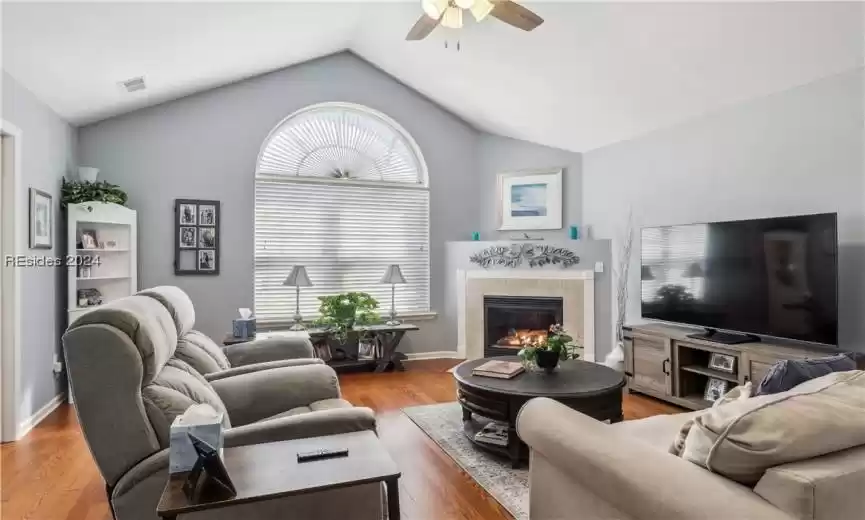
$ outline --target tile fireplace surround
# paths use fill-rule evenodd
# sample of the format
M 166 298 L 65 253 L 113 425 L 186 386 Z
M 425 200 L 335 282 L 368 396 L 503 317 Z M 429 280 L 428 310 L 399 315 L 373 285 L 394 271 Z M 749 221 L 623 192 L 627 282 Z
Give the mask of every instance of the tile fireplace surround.
M 458 351 L 461 358 L 476 359 L 483 357 L 484 349 L 484 296 L 557 297 L 563 299 L 563 327 L 573 334 L 584 347 L 581 359 L 595 361 L 594 302 L 594 272 L 590 270 L 541 270 L 533 269 L 493 270 L 459 270 L 457 274 L 458 318 Z

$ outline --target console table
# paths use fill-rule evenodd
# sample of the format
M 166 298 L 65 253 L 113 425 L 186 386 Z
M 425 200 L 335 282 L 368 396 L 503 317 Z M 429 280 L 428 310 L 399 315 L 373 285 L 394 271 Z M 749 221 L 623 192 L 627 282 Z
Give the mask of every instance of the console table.
M 709 407 L 713 404 L 702 397 L 707 382 L 710 377 L 729 382 L 729 388 L 752 381 L 754 385 L 758 385 L 775 362 L 787 359 L 801 359 L 822 357 L 842 353 L 840 349 L 814 344 L 797 344 L 775 340 L 729 345 L 688 337 L 695 329 L 672 325 L 652 323 L 624 327 L 625 371 L 628 382 L 628 390 L 652 396 L 686 408 L 697 410 Z M 712 353 L 724 354 L 735 359 L 733 372 L 726 372 L 709 368 L 708 363 Z
M 377 345 L 376 351 L 378 355 L 373 359 L 353 359 L 329 360 L 325 362 L 338 372 L 356 370 L 365 368 L 372 369 L 377 373 L 383 372 L 392 364 L 395 371 L 402 371 L 406 369 L 402 363 L 406 358 L 405 354 L 397 351 L 398 347 L 406 332 L 420 330 L 416 325 L 405 323 L 397 325 L 392 325 L 381 324 L 356 326 L 353 331 L 373 334 Z M 291 336 L 304 335 L 315 345 L 327 342 L 331 334 L 327 329 L 317 328 L 310 328 L 304 331 L 282 331 L 262 332 L 251 338 L 244 339 L 236 338 L 229 334 L 223 340 L 224 346 L 251 341 L 257 337 L 266 336 L 278 336 L 282 335 Z

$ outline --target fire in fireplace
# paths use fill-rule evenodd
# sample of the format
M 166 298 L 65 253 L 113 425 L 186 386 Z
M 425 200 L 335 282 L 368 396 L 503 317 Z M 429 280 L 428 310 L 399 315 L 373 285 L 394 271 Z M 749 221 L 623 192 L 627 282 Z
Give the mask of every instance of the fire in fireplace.
M 562 322 L 563 306 L 563 298 L 537 297 L 484 296 L 485 353 L 485 357 L 515 355 L 526 342 L 536 343 L 544 340 L 551 325 Z

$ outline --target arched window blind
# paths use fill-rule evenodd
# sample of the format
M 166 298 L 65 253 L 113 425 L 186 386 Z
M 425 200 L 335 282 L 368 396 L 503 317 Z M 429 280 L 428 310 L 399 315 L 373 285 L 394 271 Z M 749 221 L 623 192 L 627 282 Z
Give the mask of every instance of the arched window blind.
M 344 103 L 326 103 L 305 108 L 283 120 L 267 137 L 260 152 L 255 179 L 255 313 L 260 323 L 289 322 L 294 312 L 294 288 L 281 285 L 293 265 L 305 265 L 313 286 L 301 289 L 301 312 L 306 319 L 317 316 L 320 296 L 352 291 L 366 292 L 379 299 L 383 313 L 390 309 L 390 286 L 378 283 L 389 264 L 399 264 L 408 284 L 396 286 L 396 306 L 399 313 L 429 312 L 429 196 L 426 167 L 420 150 L 403 128 L 385 115 L 366 107 Z

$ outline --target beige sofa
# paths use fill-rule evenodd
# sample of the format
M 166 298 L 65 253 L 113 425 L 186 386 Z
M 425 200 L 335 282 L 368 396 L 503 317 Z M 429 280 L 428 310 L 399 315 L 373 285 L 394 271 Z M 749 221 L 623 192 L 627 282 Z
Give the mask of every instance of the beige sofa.
M 671 445 L 685 423 L 703 412 L 659 416 L 607 425 L 548 399 L 535 399 L 526 404 L 518 417 L 517 432 L 531 449 L 530 474 L 530 519 L 535 520 L 858 520 L 865 518 L 865 445 L 797 462 L 780 465 L 767 470 L 753 489 L 669 453 Z

